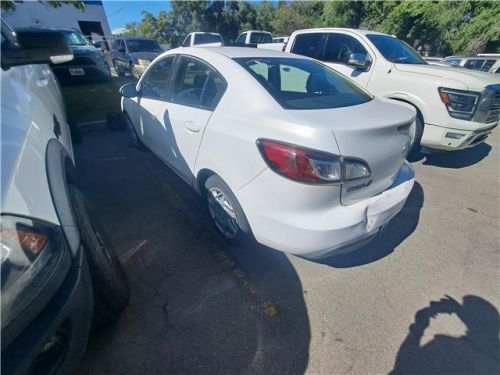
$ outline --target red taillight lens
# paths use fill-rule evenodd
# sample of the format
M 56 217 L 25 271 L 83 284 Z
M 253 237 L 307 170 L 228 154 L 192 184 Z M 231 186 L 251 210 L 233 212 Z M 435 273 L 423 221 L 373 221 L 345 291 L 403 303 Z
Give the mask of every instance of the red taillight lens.
M 257 144 L 262 155 L 268 166 L 276 172 L 292 180 L 307 183 L 331 183 L 340 182 L 342 178 L 342 165 L 340 157 L 320 151 L 312 150 L 284 143 L 267 140 L 258 140 Z

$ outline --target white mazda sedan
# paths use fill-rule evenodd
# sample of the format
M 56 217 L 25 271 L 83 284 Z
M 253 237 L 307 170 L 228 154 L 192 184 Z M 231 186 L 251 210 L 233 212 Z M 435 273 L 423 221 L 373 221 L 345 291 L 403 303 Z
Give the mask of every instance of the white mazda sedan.
M 172 49 L 156 58 L 137 84 L 129 84 L 121 87 L 122 107 L 134 146 L 148 148 L 206 198 L 210 214 L 217 229 L 227 241 L 239 241 L 253 237 L 260 243 L 279 250 L 312 258 L 316 258 L 357 249 L 375 237 L 402 208 L 414 184 L 414 171 L 405 159 L 410 148 L 414 130 L 415 110 L 408 105 L 373 96 L 337 72 L 310 58 L 273 51 L 240 47 L 200 48 Z

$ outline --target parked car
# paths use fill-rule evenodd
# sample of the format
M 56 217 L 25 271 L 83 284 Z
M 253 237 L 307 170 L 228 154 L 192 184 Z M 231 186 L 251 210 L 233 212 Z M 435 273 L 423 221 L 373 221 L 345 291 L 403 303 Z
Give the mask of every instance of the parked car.
M 157 41 L 148 38 L 138 37 L 129 37 L 125 38 L 118 38 L 113 42 L 111 54 L 112 60 L 116 73 L 120 76 L 124 76 L 127 72 L 137 79 L 141 76 L 147 67 L 163 50 Z
M 223 47 L 219 48 L 179 48 L 164 53 L 155 60 L 137 84 L 128 84 L 121 88 L 123 110 L 133 144 L 147 147 L 205 197 L 211 217 L 218 231 L 228 241 L 243 241 L 254 236 L 258 242 L 276 249 L 308 257 L 322 257 L 332 253 L 349 251 L 368 243 L 401 209 L 414 183 L 414 171 L 405 159 L 410 147 L 416 112 L 411 105 L 374 97 L 359 86 L 322 64 L 306 57 L 253 48 Z
M 286 44 L 288 42 L 289 38 L 289 36 L 285 36 L 287 37 L 273 37 L 273 43 L 282 43 Z
M 336 28 L 297 30 L 291 36 L 285 51 L 296 54 L 309 56 L 319 60 L 348 77 L 375 94 L 411 104 L 417 110 L 416 135 L 412 151 L 417 151 L 421 145 L 429 149 L 444 150 L 458 150 L 477 145 L 485 140 L 498 123 L 500 108 L 500 77 L 494 75 L 430 65 L 410 46 L 392 36 L 371 31 Z
M 445 58 L 443 61 L 444 64 L 454 67 L 462 67 L 468 69 L 492 73 L 500 73 L 500 58 L 494 54 L 485 54 L 471 57 L 467 57 L 453 56 Z
M 126 277 L 118 259 L 96 230 L 98 223 L 89 217 L 88 205 L 77 184 L 71 139 L 58 83 L 48 64 L 66 63 L 74 57 L 63 32 L 44 29 L 18 30 L 15 36 L 2 20 L 1 65 L 1 135 L 0 148 L 2 164 L 1 175 L 0 257 L 1 277 L 1 366 L 3 374 L 41 374 L 72 373 L 85 349 L 91 322 L 97 325 L 114 320 L 128 302 L 128 289 Z
M 64 34 L 72 50 L 74 58 L 70 61 L 59 64 L 55 64 L 51 63 L 50 65 L 54 73 L 62 84 L 79 82 L 98 81 L 107 81 L 111 79 L 111 75 L 110 68 L 106 60 L 103 52 L 88 41 L 78 30 L 72 29 L 53 29 L 58 30 Z
M 252 30 L 241 33 L 235 41 L 235 45 L 251 45 L 255 46 L 259 44 L 273 43 L 273 39 L 271 33 L 267 31 L 255 30 Z
M 203 45 L 203 46 L 220 47 L 224 45 L 222 37 L 219 33 L 201 32 L 194 32 L 187 35 L 183 42 L 182 47 L 188 47 L 198 45 L 198 46 Z

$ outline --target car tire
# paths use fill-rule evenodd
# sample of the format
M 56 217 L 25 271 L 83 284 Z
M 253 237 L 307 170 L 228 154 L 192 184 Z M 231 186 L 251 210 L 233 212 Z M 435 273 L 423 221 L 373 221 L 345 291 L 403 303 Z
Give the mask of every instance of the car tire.
M 88 263 L 91 277 L 94 295 L 94 313 L 93 322 L 94 326 L 98 326 L 115 321 L 120 313 L 129 304 L 129 290 L 128 281 L 122 265 L 115 252 L 109 246 L 105 245 L 99 232 L 95 229 L 96 221 L 90 206 L 81 191 L 73 185 L 68 185 L 70 198 L 73 206 L 75 218 L 79 229 L 81 246 L 82 246 Z
M 218 233 L 228 242 L 236 244 L 243 244 L 253 237 L 249 223 L 237 199 L 227 184 L 217 175 L 212 175 L 206 180 L 204 185 L 205 189 L 205 198 L 210 217 Z
M 410 158 L 415 158 L 420 153 L 421 147 L 421 143 L 420 143 L 423 135 L 424 129 L 424 122 L 423 117 L 418 109 L 417 110 L 416 122 L 415 129 L 415 135 L 409 154 L 408 154 Z
M 129 66 L 129 71 L 132 76 L 136 79 L 139 80 L 141 75 L 140 74 L 135 67 L 135 65 L 134 63 L 130 63 Z
M 117 75 L 119 76 L 117 77 L 122 77 L 126 75 L 124 73 L 119 66 L 118 67 L 115 60 L 111 61 L 113 62 L 113 66 Z
M 138 135 L 132 122 L 127 113 L 124 113 L 124 117 L 128 134 L 129 134 L 129 138 L 132 145 L 134 147 L 140 150 L 144 150 L 145 148 L 144 144 L 143 144 Z

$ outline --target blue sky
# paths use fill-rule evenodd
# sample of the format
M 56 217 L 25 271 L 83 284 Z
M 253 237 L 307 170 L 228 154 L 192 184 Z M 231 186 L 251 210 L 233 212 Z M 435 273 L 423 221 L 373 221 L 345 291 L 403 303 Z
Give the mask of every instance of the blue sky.
M 140 21 L 142 18 L 142 11 L 147 11 L 156 15 L 159 11 L 166 10 L 166 11 L 170 10 L 170 3 L 167 1 L 117 1 L 108 0 L 102 2 L 108 19 L 109 24 L 112 31 L 120 28 L 124 28 L 127 23 L 134 21 Z

